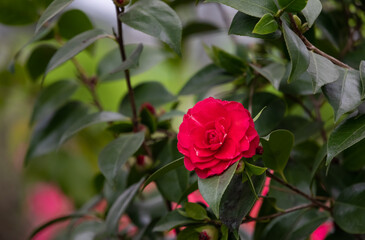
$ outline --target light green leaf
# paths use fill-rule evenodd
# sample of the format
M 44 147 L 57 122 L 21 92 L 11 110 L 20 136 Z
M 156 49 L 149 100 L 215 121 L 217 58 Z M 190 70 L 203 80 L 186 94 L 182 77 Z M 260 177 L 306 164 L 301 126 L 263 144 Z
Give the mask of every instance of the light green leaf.
M 322 90 L 334 110 L 335 115 L 334 117 L 336 122 L 344 114 L 353 110 L 358 107 L 361 103 L 361 90 L 360 75 L 358 71 L 341 68 L 338 67 L 339 73 L 340 73 L 339 77 L 335 82 L 325 85 Z
M 360 74 L 361 86 L 361 95 L 363 99 L 365 96 L 365 61 L 361 61 L 360 64 L 359 70 Z
M 299 12 L 303 9 L 304 9 L 307 4 L 307 1 L 309 0 L 278 0 L 278 2 L 280 6 L 284 11 L 291 12 Z
M 43 13 L 38 22 L 36 26 L 36 28 L 35 32 L 37 33 L 44 24 L 60 12 L 73 2 L 73 0 L 54 0 L 47 8 Z
M 267 168 L 254 165 L 247 162 L 245 162 L 245 167 L 248 171 L 250 173 L 254 175 L 262 175 L 267 169 Z
M 347 188 L 343 190 L 335 202 L 333 212 L 333 216 L 337 224 L 345 231 L 352 234 L 364 234 L 365 232 L 365 183 L 358 183 Z
M 184 206 L 185 207 L 185 211 L 187 215 L 187 217 L 197 220 L 202 220 L 209 219 L 208 215 L 207 217 L 207 212 L 204 207 L 200 205 L 201 204 L 187 202 Z
M 294 135 L 290 131 L 284 130 L 277 130 L 272 132 L 269 136 L 269 140 L 261 139 L 261 142 L 264 149 L 263 158 L 266 167 L 270 168 L 279 173 L 283 176 L 283 172 L 287 163 L 288 162 L 291 150 L 294 144 Z
M 115 179 L 120 169 L 123 165 L 128 159 L 130 157 L 139 149 L 142 144 L 144 140 L 144 132 L 140 132 L 138 133 L 134 133 L 123 135 L 109 143 L 100 153 L 98 163 L 100 170 L 108 181 L 113 185 Z
M 269 34 L 275 32 L 278 28 L 278 24 L 273 15 L 269 13 L 268 13 L 264 15 L 255 26 L 252 32 L 253 33 L 264 35 L 265 34 Z
M 91 125 L 104 122 L 118 121 L 126 119 L 126 117 L 118 113 L 113 112 L 109 112 L 103 111 L 105 112 L 101 112 L 89 114 L 82 117 L 76 121 L 71 125 L 69 127 L 64 133 L 61 139 L 59 144 L 61 145 L 63 143 L 73 135 L 85 128 Z
M 339 77 L 340 74 L 338 70 L 332 62 L 326 58 L 313 52 L 314 51 L 310 51 L 310 63 L 307 71 L 311 76 L 313 84 L 313 93 L 317 93 L 322 86 L 329 83 L 336 81 Z
M 304 72 L 308 69 L 309 63 L 309 55 L 308 51 L 306 47 L 300 38 L 284 23 L 283 26 L 283 31 L 284 37 L 291 61 L 291 69 L 288 80 L 288 84 L 289 83 L 295 80 Z
M 326 165 L 329 165 L 333 158 L 344 150 L 350 147 L 365 138 L 365 115 L 362 115 L 358 117 L 353 117 L 345 120 L 338 126 L 335 129 L 331 134 L 328 140 L 327 146 L 328 150 Z
M 312 26 L 322 10 L 322 5 L 320 1 L 321 0 L 308 0 L 306 7 L 302 10 L 302 12 L 306 19 L 309 27 L 313 27 Z
M 256 122 L 260 117 L 262 113 L 266 108 L 266 107 L 267 106 L 263 107 L 259 113 L 257 114 L 256 115 L 253 119 L 254 122 Z
M 277 12 L 277 8 L 275 2 L 271 0 L 208 0 L 205 2 L 214 2 L 224 4 L 233 8 L 248 15 L 260 18 L 267 13 L 271 13 L 273 16 Z
M 188 224 L 199 223 L 199 221 L 189 218 L 183 216 L 177 211 L 179 210 L 175 210 L 170 212 L 159 220 L 156 224 L 153 230 L 153 231 L 157 232 L 161 232 L 170 230 L 176 227 L 186 225 Z
M 80 52 L 86 48 L 97 40 L 103 38 L 110 37 L 110 35 L 99 29 L 94 29 L 80 34 L 76 36 L 70 40 L 64 45 L 60 48 L 58 50 L 53 56 L 47 66 L 44 76 L 52 70 L 69 60 L 75 56 Z
M 178 16 L 174 10 L 170 8 L 167 4 L 159 0 L 140 0 L 135 4 L 130 7 L 127 12 L 120 15 L 121 21 L 129 26 L 147 34 L 157 38 L 166 43 L 179 55 L 181 55 L 182 24 Z
M 200 192 L 202 195 L 204 199 L 209 205 L 215 215 L 219 218 L 219 211 L 222 197 L 230 182 L 236 170 L 238 164 L 238 160 L 237 162 L 228 168 L 222 175 L 210 177 L 204 179 L 198 178 L 198 184 Z

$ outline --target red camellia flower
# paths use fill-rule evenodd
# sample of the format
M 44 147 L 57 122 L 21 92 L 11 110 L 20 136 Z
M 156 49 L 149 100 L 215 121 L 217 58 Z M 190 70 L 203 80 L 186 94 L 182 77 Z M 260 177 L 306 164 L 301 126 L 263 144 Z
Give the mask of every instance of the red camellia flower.
M 186 157 L 184 159 L 185 167 L 190 171 L 194 170 L 200 178 L 206 178 L 215 175 L 220 175 L 230 166 L 243 157 L 248 158 L 253 156 L 259 143 L 259 137 L 257 132 L 254 127 L 254 122 L 249 112 L 240 103 L 231 101 L 222 101 L 211 97 L 199 102 L 184 115 L 183 121 L 179 128 L 177 149 Z

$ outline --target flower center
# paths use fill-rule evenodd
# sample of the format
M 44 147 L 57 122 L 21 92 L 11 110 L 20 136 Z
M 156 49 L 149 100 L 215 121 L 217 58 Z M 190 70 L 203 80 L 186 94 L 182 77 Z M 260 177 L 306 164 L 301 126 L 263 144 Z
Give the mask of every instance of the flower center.
M 211 144 L 209 145 L 219 143 L 220 141 L 218 134 L 216 131 L 217 130 L 208 130 L 206 133 L 206 137 L 208 144 Z

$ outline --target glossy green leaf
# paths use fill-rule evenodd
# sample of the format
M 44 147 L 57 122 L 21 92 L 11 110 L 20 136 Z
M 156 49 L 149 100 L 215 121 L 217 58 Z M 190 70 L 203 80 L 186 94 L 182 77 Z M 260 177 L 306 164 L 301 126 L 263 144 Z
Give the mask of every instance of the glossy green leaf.
M 355 70 L 351 70 L 339 68 L 338 69 L 340 73 L 339 78 L 335 82 L 325 85 L 322 90 L 335 112 L 334 120 L 338 121 L 341 116 L 346 113 L 353 110 L 358 107 L 361 103 L 361 88 L 360 77 L 359 72 Z
M 139 149 L 142 144 L 144 140 L 144 132 L 138 132 L 140 133 L 135 133 L 123 135 L 109 143 L 100 153 L 98 163 L 100 170 L 108 181 L 113 184 L 118 172 L 128 159 L 130 157 Z
M 105 221 L 106 225 L 106 232 L 110 234 L 114 234 L 118 232 L 118 229 L 119 223 L 123 213 L 125 212 L 132 201 L 137 194 L 142 184 L 143 184 L 144 178 L 142 178 L 139 182 L 134 184 L 125 190 L 116 200 L 113 204 L 108 212 L 108 214 Z
M 197 220 L 203 220 L 208 219 L 207 212 L 204 207 L 200 205 L 201 204 L 187 202 L 184 206 L 187 217 Z
M 271 13 L 273 16 L 277 12 L 277 8 L 275 2 L 271 0 L 208 0 L 205 2 L 214 2 L 224 4 L 233 8 L 248 15 L 260 18 L 267 13 Z
M 264 15 L 255 26 L 252 32 L 253 33 L 264 35 L 265 34 L 269 34 L 275 32 L 278 28 L 278 24 L 276 20 L 272 14 L 268 13 Z
M 33 109 L 32 117 L 30 122 L 31 124 L 43 118 L 45 118 L 56 109 L 57 109 L 65 103 L 66 103 L 68 99 L 72 96 L 75 91 L 77 90 L 78 86 L 74 81 L 65 80 L 61 80 L 56 82 L 42 90 L 38 98 L 37 99 Z
M 364 234 L 365 232 L 365 183 L 358 183 L 347 188 L 343 190 L 339 196 L 336 200 L 334 205 L 333 214 L 335 221 L 343 230 L 349 233 L 356 234 Z
M 308 71 L 311 76 L 313 84 L 313 93 L 317 93 L 322 86 L 329 83 L 336 81 L 339 77 L 340 75 L 339 71 L 331 61 L 324 57 L 315 53 L 312 51 L 310 51 L 310 63 L 308 69 Z
M 120 15 L 121 21 L 126 24 L 135 29 L 157 38 L 166 43 L 179 55 L 181 55 L 182 24 L 178 16 L 174 10 L 170 8 L 167 4 L 159 0 L 140 0 L 135 4 L 130 7 L 127 12 Z
M 285 69 L 285 65 L 277 63 L 273 63 L 261 68 L 252 64 L 250 65 L 253 69 L 264 77 L 278 90 L 281 82 L 286 70 Z
M 45 24 L 52 18 L 63 10 L 74 1 L 72 0 L 54 0 L 47 8 L 43 13 L 38 22 L 36 26 L 36 28 L 35 32 L 38 32 L 43 25 Z
M 269 140 L 261 139 L 261 142 L 264 149 L 263 158 L 265 166 L 276 171 L 282 175 L 286 165 L 289 159 L 290 153 L 294 143 L 294 135 L 290 132 L 286 130 L 277 130 L 270 133 Z
M 104 112 L 91 113 L 80 118 L 72 124 L 69 127 L 64 133 L 61 139 L 59 144 L 61 145 L 63 143 L 73 135 L 85 128 L 91 125 L 108 122 L 125 120 L 127 118 L 126 117 L 118 113 L 112 112 L 108 112 L 104 111 Z
M 76 9 L 72 9 L 62 14 L 59 19 L 57 24 L 59 33 L 62 37 L 66 39 L 70 39 L 81 33 L 92 29 L 93 25 L 88 17 L 85 13 L 81 11 Z
M 136 48 L 125 61 L 121 63 L 122 64 L 110 72 L 105 74 L 100 77 L 101 81 L 107 81 L 105 80 L 116 78 L 113 76 L 120 76 L 120 73 L 123 72 L 128 69 L 134 68 L 138 66 L 140 57 L 143 50 L 143 45 L 141 44 L 139 44 Z
M 313 95 L 313 88 L 312 81 L 311 77 L 307 71 L 306 71 L 299 76 L 294 82 L 289 83 L 286 81 L 288 78 L 289 74 L 286 73 L 289 73 L 291 67 L 289 62 L 287 66 L 287 70 L 280 84 L 279 90 L 284 93 L 287 94 L 294 96 L 299 95 L 307 96 L 309 95 Z
M 306 47 L 300 38 L 289 28 L 287 24 L 283 24 L 283 31 L 284 37 L 291 61 L 291 70 L 288 79 L 287 78 L 288 83 L 289 83 L 295 80 L 304 72 L 308 69 L 309 63 L 309 55 L 308 51 Z
M 365 61 L 361 61 L 360 64 L 359 70 L 360 74 L 361 86 L 361 95 L 363 99 L 365 96 Z
M 189 194 L 193 193 L 194 191 L 198 190 L 198 182 L 196 181 L 190 185 L 184 192 L 181 196 L 177 203 L 178 204 L 180 204 L 183 200 L 187 198 Z
M 156 224 L 153 230 L 154 231 L 158 232 L 167 231 L 179 226 L 187 225 L 188 224 L 199 223 L 199 221 L 189 218 L 183 216 L 177 211 L 179 210 L 175 210 L 170 212 L 159 220 Z
M 200 192 L 202 195 L 204 199 L 209 205 L 215 215 L 219 218 L 221 201 L 222 197 L 228 186 L 236 170 L 238 163 L 237 161 L 235 164 L 234 164 L 225 171 L 222 175 L 210 177 L 204 179 L 198 178 L 198 184 Z
M 303 9 L 304 9 L 307 4 L 307 1 L 309 0 L 278 0 L 279 5 L 284 11 L 291 12 L 299 12 Z
M 69 126 L 82 117 L 87 114 L 88 108 L 84 105 L 79 102 L 69 102 L 59 109 L 48 118 L 44 118 L 35 125 L 31 138 L 29 147 L 26 154 L 25 161 L 26 165 L 32 158 L 43 155 L 50 152 L 55 150 L 59 147 L 59 143 L 64 133 L 69 127 Z
M 331 134 L 328 140 L 327 146 L 328 150 L 326 165 L 329 165 L 333 158 L 344 150 L 352 146 L 360 141 L 365 138 L 365 115 L 362 115 L 358 117 L 353 117 L 345 120 L 338 126 L 335 129 Z
M 179 95 L 197 94 L 204 93 L 211 89 L 213 87 L 222 84 L 230 82 L 232 82 L 235 78 L 222 69 L 218 67 L 213 64 L 210 64 L 205 67 L 199 71 L 191 78 L 189 80 L 181 90 L 180 89 Z
M 215 46 L 214 46 L 210 49 L 206 49 L 208 53 L 208 54 L 214 63 L 216 65 L 222 68 L 228 72 L 229 73 L 237 75 L 242 75 L 243 72 L 245 72 L 246 64 L 240 58 L 235 55 L 231 54 L 220 48 Z
M 313 27 L 312 26 L 322 10 L 322 5 L 320 1 L 321 0 L 308 0 L 306 7 L 302 10 L 302 12 L 306 19 L 309 27 Z
M 244 36 L 248 36 L 257 38 L 268 39 L 276 39 L 280 37 L 281 35 L 280 31 L 277 31 L 273 33 L 262 35 L 253 33 L 253 31 L 256 25 L 260 20 L 260 18 L 254 17 L 253 17 L 242 12 L 237 12 L 233 19 L 229 30 L 229 34 L 239 35 Z
M 364 151 L 365 145 L 365 139 L 364 139 L 359 142 L 343 151 L 343 167 L 348 170 L 351 171 L 360 171 L 364 168 L 365 164 L 365 155 L 363 149 Z
M 245 162 L 245 170 L 246 168 L 248 172 L 253 174 L 254 175 L 262 175 L 267 169 L 267 168 L 254 165 L 247 162 Z
M 46 44 L 48 45 L 41 45 L 36 47 L 32 52 L 27 61 L 26 66 L 30 76 L 33 81 L 37 80 L 37 78 L 43 74 L 48 64 L 48 63 L 54 54 L 57 50 L 56 46 Z
M 145 182 L 143 186 L 144 189 L 149 183 L 150 183 L 154 181 L 160 177 L 173 170 L 179 167 L 184 165 L 184 157 L 182 157 L 178 159 L 172 162 L 171 162 L 160 168 L 156 171 L 150 176 L 148 178 Z
M 134 92 L 135 99 L 137 111 L 140 110 L 141 105 L 145 103 L 150 103 L 153 107 L 158 107 L 164 104 L 175 101 L 177 100 L 176 96 L 172 95 L 161 83 L 152 81 L 148 81 L 150 82 L 145 82 L 140 84 L 133 88 Z M 119 107 L 119 112 L 127 116 L 132 116 L 132 112 L 129 95 L 128 96 L 128 92 L 123 98 Z
M 47 66 L 45 73 L 45 75 L 49 72 L 75 56 L 80 52 L 99 39 L 109 37 L 110 35 L 99 29 L 94 29 L 80 34 L 76 36 L 70 40 L 64 45 L 60 48 L 58 50 L 53 56 Z

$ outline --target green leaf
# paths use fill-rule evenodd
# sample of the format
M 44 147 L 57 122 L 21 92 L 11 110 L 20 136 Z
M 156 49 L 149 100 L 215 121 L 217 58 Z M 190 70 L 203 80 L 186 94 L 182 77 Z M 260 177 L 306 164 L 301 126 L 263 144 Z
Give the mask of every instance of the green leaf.
M 290 63 L 289 63 L 286 68 L 286 72 L 280 84 L 279 90 L 284 93 L 287 94 L 294 96 L 299 95 L 313 95 L 313 88 L 312 81 L 311 77 L 307 71 L 306 71 L 299 76 L 294 82 L 289 83 L 286 81 L 288 78 L 291 68 Z
M 286 81 L 289 83 L 295 80 L 304 72 L 308 69 L 309 63 L 309 55 L 308 51 L 306 47 L 300 38 L 284 23 L 283 26 L 283 31 L 284 37 L 291 61 L 291 69 L 288 80 Z
M 178 159 L 172 162 L 171 162 L 160 168 L 156 171 L 150 176 L 148 178 L 145 182 L 143 186 L 143 190 L 150 182 L 154 181 L 167 173 L 179 167 L 184 165 L 184 157 L 182 157 Z
M 32 117 L 30 122 L 31 124 L 39 120 L 48 116 L 52 112 L 67 102 L 67 101 L 73 94 L 77 90 L 78 86 L 75 82 L 67 80 L 62 80 L 56 82 L 42 90 L 42 91 L 37 99 L 33 109 Z
M 116 121 L 124 120 L 127 118 L 126 117 L 118 113 L 112 112 L 108 112 L 104 111 L 104 112 L 91 113 L 80 118 L 72 124 L 69 127 L 64 133 L 61 139 L 59 144 L 61 145 L 62 144 L 73 135 L 85 128 L 91 125 L 98 124 L 98 123 Z
M 198 181 L 196 181 L 190 185 L 184 192 L 181 196 L 179 200 L 178 199 L 177 204 L 180 204 L 184 199 L 188 197 L 188 195 L 192 193 L 197 190 L 198 190 Z
M 156 224 L 153 230 L 153 231 L 157 232 L 161 232 L 170 230 L 176 227 L 183 226 L 190 224 L 199 223 L 199 221 L 189 218 L 183 216 L 177 211 L 179 210 L 175 210 L 170 212 L 159 220 Z
M 37 6 L 38 1 L 30 1 L 24 2 L 24 0 L 2 0 L 0 3 L 0 23 L 7 25 L 24 25 L 36 22 L 39 15 L 39 6 Z
M 360 171 L 364 168 L 365 164 L 365 155 L 363 151 L 365 146 L 365 139 L 364 139 L 359 142 L 343 151 L 343 167 L 349 171 Z
M 208 0 L 205 2 L 214 2 L 224 4 L 233 8 L 248 15 L 260 18 L 264 15 L 270 12 L 273 16 L 277 12 L 277 8 L 274 1 L 270 0 Z
M 361 61 L 360 64 L 359 70 L 360 74 L 361 86 L 361 95 L 363 99 L 365 96 L 365 61 Z
M 30 143 L 25 159 L 25 165 L 27 165 L 29 161 L 35 157 L 40 156 L 55 150 L 59 147 L 59 143 L 64 133 L 69 127 L 69 126 L 82 117 L 87 114 L 88 108 L 80 102 L 69 102 L 63 106 L 54 113 L 48 118 L 44 118 L 39 121 L 34 128 L 31 138 Z
M 87 15 L 83 12 L 79 10 L 75 9 L 73 9 L 62 14 L 58 21 L 58 29 L 59 33 L 62 37 L 66 39 L 70 39 L 74 37 L 79 34 L 92 29 L 94 27 L 93 26 L 90 20 Z
M 294 135 L 290 132 L 286 130 L 277 130 L 272 132 L 269 136 L 269 140 L 261 139 L 261 142 L 264 149 L 263 158 L 266 167 L 270 168 L 279 173 L 283 176 L 283 172 L 288 161 L 290 154 L 292 148 L 294 143 Z
M 100 153 L 98 163 L 100 170 L 108 181 L 113 185 L 118 172 L 120 169 L 128 159 L 130 157 L 139 149 L 142 144 L 144 140 L 144 132 L 137 133 L 133 133 L 124 135 L 114 140 L 107 145 Z
M 120 73 L 123 72 L 123 75 L 125 70 L 137 67 L 139 65 L 139 61 L 141 54 L 143 50 L 143 45 L 141 44 L 139 44 L 136 48 L 125 61 L 121 63 L 122 64 L 110 72 L 100 76 L 100 80 L 103 81 L 105 81 L 109 79 L 113 79 L 115 75 L 116 76 L 120 76 Z
M 238 160 L 237 162 L 228 168 L 222 175 L 210 177 L 204 179 L 198 178 L 198 184 L 200 192 L 204 199 L 209 205 L 215 215 L 219 218 L 221 200 L 225 191 L 227 188 L 236 170 L 238 164 Z
M 268 13 L 264 15 L 255 26 L 252 32 L 253 33 L 259 34 L 263 35 L 268 34 L 275 32 L 278 28 L 278 24 L 273 15 L 269 13 Z
M 319 91 L 320 87 L 324 85 L 335 81 L 339 78 L 340 74 L 338 70 L 332 62 L 326 58 L 313 52 L 314 51 L 310 51 L 310 63 L 307 71 L 311 76 L 313 84 L 313 92 L 316 93 Z
M 27 61 L 26 66 L 27 69 L 33 81 L 37 80 L 37 78 L 43 74 L 46 68 L 48 63 L 54 54 L 57 50 L 55 46 L 47 44 L 43 45 L 40 45 L 35 48 L 32 52 Z
M 204 220 L 210 218 L 207 216 L 207 212 L 206 209 L 202 206 L 200 204 L 187 202 L 184 206 L 185 207 L 185 211 L 187 215 L 187 217 L 197 220 Z
M 304 9 L 307 4 L 307 1 L 309 0 L 278 0 L 279 6 L 284 10 L 288 12 L 299 12 L 303 9 Z
M 254 165 L 247 162 L 245 162 L 245 169 L 250 173 L 254 175 L 262 175 L 267 169 L 267 168 Z
M 210 22 L 200 21 L 195 22 L 194 20 L 194 22 L 190 22 L 185 25 L 183 29 L 182 38 L 184 39 L 191 36 L 203 34 L 207 34 L 219 31 L 219 28 L 215 25 Z
M 179 55 L 181 55 L 182 24 L 178 16 L 174 10 L 170 8 L 167 4 L 159 0 L 140 0 L 135 4 L 130 7 L 127 12 L 120 15 L 121 21 L 129 26 L 147 34 L 157 38 L 166 43 Z
M 74 1 L 72 0 L 54 0 L 47 8 L 43 13 L 38 22 L 36 26 L 36 28 L 35 32 L 38 32 L 43 25 L 45 24 L 52 18 L 67 7 L 69 5 Z
M 333 158 L 344 150 L 352 146 L 358 142 L 365 138 L 365 115 L 362 115 L 358 117 L 353 117 L 345 120 L 338 126 L 335 129 L 331 134 L 328 140 L 327 146 L 328 150 L 326 165 L 329 165 Z
M 156 116 L 151 113 L 147 108 L 143 108 L 140 112 L 141 124 L 144 124 L 149 130 L 151 134 L 155 132 L 157 129 L 157 120 Z
M 249 65 L 257 72 L 267 79 L 275 88 L 275 89 L 279 90 L 279 87 L 284 75 L 286 70 L 284 65 L 282 64 L 276 63 L 272 63 L 262 68 L 259 68 L 259 67 L 252 64 Z
M 310 185 L 312 186 L 314 179 L 314 178 L 322 163 L 325 158 L 325 157 L 327 153 L 327 145 L 323 145 L 316 155 L 315 158 L 312 170 L 311 175 Z
M 308 0 L 306 7 L 302 10 L 302 12 L 306 19 L 309 27 L 313 27 L 312 26 L 317 18 L 320 14 L 322 10 L 322 5 L 320 1 L 321 0 Z
M 142 178 L 139 182 L 134 184 L 125 190 L 116 200 L 113 204 L 108 212 L 108 214 L 106 217 L 105 223 L 106 227 L 106 233 L 113 234 L 117 233 L 120 220 L 120 219 L 122 215 L 128 207 L 138 192 L 144 180 L 144 178 Z
M 176 117 L 180 117 L 184 115 L 185 113 L 181 111 L 177 110 L 172 110 L 170 111 L 165 113 L 161 116 L 158 117 L 158 119 L 161 123 L 161 121 L 170 120 Z
M 161 83 L 152 81 L 148 81 L 150 82 L 145 82 L 138 85 L 133 89 L 135 98 L 137 111 L 139 110 L 142 104 L 146 103 L 150 103 L 153 107 L 158 107 L 167 103 L 172 102 L 177 100 L 176 96 L 172 95 Z M 119 112 L 127 116 L 132 116 L 132 112 L 129 95 L 128 96 L 128 92 L 123 98 L 119 106 Z
M 103 38 L 110 37 L 110 35 L 99 29 L 94 29 L 80 34 L 76 36 L 70 40 L 64 45 L 60 48 L 58 50 L 53 56 L 47 66 L 44 76 L 52 70 L 69 60 L 75 56 L 80 52 L 86 48 L 97 40 Z
M 333 212 L 333 216 L 336 223 L 345 231 L 352 234 L 364 234 L 365 232 L 365 183 L 358 183 L 347 188 L 343 190 L 335 202 Z
M 257 114 L 256 115 L 253 119 L 254 122 L 256 122 L 260 117 L 262 113 L 266 108 L 266 107 L 267 106 L 263 107 L 259 113 Z
M 361 103 L 361 89 L 360 76 L 358 71 L 341 68 L 338 69 L 340 73 L 339 78 L 335 82 L 325 85 L 322 90 L 335 112 L 335 121 L 337 122 L 342 115 L 357 108 Z
M 178 95 L 198 94 L 207 92 L 209 90 L 213 87 L 225 83 L 232 82 L 235 78 L 222 69 L 213 64 L 211 64 L 206 66 L 195 74 L 193 77 L 188 80 L 188 81 L 180 91 Z
M 280 37 L 281 35 L 281 31 L 277 31 L 273 33 L 262 35 L 253 33 L 253 31 L 256 25 L 260 20 L 260 18 L 254 17 L 253 17 L 242 12 L 237 12 L 233 19 L 229 30 L 229 34 L 233 34 L 243 36 L 248 36 L 257 38 L 268 39 L 276 39 Z
M 224 50 L 219 48 L 215 46 L 214 45 L 211 49 L 207 49 L 208 54 L 214 63 L 216 65 L 222 68 L 228 72 L 229 73 L 236 75 L 242 75 L 246 68 L 246 64 L 240 58 L 235 55 L 229 53 Z

